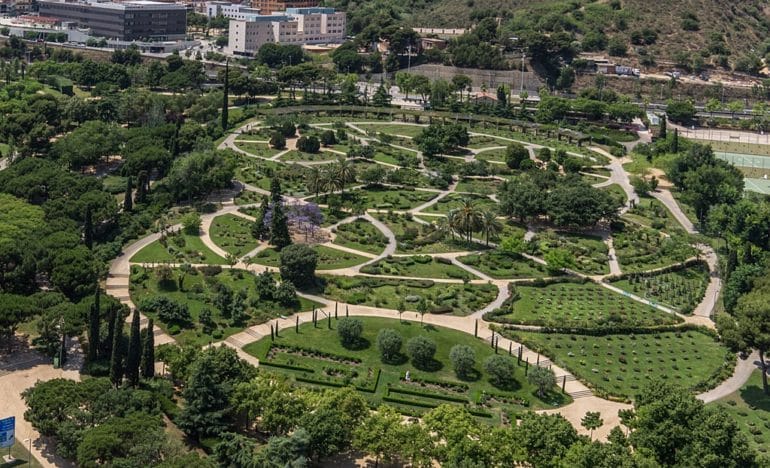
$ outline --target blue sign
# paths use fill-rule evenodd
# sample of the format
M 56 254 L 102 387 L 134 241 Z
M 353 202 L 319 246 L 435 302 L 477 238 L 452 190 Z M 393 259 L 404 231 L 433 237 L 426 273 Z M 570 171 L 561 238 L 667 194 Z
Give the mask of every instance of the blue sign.
M 13 416 L 0 420 L 0 448 L 5 448 L 13 446 L 14 444 L 15 416 L 14 418 Z

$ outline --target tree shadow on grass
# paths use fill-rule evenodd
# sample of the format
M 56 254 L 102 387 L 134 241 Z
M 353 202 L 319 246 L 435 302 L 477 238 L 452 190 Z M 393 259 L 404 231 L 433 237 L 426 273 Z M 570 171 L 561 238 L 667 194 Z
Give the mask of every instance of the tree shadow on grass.
M 362 350 L 367 349 L 371 346 L 371 342 L 367 339 L 362 337 L 350 343 L 344 343 L 342 344 L 345 349 L 352 351 L 358 351 Z
M 473 382 L 478 381 L 481 377 L 481 372 L 476 369 L 472 369 L 465 373 L 457 375 L 458 379 L 465 382 Z
M 392 357 L 388 359 L 383 358 L 382 361 L 385 364 L 397 366 L 405 364 L 408 360 L 408 356 L 403 353 L 398 353 L 397 355 Z
M 507 379 L 502 381 L 493 379 L 489 379 L 489 383 L 495 388 L 499 390 L 508 391 L 516 391 L 521 389 L 521 385 L 517 380 L 513 379 Z
M 770 412 L 770 396 L 765 394 L 761 386 L 751 385 L 740 390 L 740 396 L 750 407 L 759 409 Z
M 430 361 L 417 363 L 413 362 L 414 367 L 421 371 L 430 372 L 437 372 L 443 368 L 443 363 L 435 359 L 431 359 Z

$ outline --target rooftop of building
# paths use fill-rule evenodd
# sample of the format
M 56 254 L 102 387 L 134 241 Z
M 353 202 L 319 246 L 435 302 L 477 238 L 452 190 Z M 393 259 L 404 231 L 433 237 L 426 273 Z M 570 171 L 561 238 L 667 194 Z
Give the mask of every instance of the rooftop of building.
M 180 4 L 168 3 L 150 0 L 131 0 L 119 3 L 111 2 L 87 1 L 80 1 L 50 0 L 40 0 L 39 4 L 65 4 L 86 6 L 90 6 L 94 8 L 118 10 L 186 10 L 185 6 Z

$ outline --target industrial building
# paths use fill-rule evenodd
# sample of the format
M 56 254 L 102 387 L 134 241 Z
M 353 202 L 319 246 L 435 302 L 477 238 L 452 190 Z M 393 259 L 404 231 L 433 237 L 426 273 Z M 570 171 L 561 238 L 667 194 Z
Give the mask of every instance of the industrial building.
M 70 2 L 54 0 L 39 0 L 39 12 L 41 16 L 58 18 L 64 22 L 70 22 L 81 28 L 89 28 L 92 35 L 125 41 L 146 40 L 168 41 L 184 39 L 186 34 L 186 7 L 182 5 L 145 0 L 131 0 L 120 3 L 106 2 Z

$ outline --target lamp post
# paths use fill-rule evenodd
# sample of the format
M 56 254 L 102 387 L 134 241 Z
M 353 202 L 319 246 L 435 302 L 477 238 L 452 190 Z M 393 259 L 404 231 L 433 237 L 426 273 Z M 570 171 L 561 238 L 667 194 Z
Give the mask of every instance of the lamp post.
M 32 466 L 31 465 L 31 461 L 32 457 L 31 448 L 32 439 L 31 437 L 29 438 L 25 438 L 23 441 L 23 443 L 28 443 L 28 465 Z

